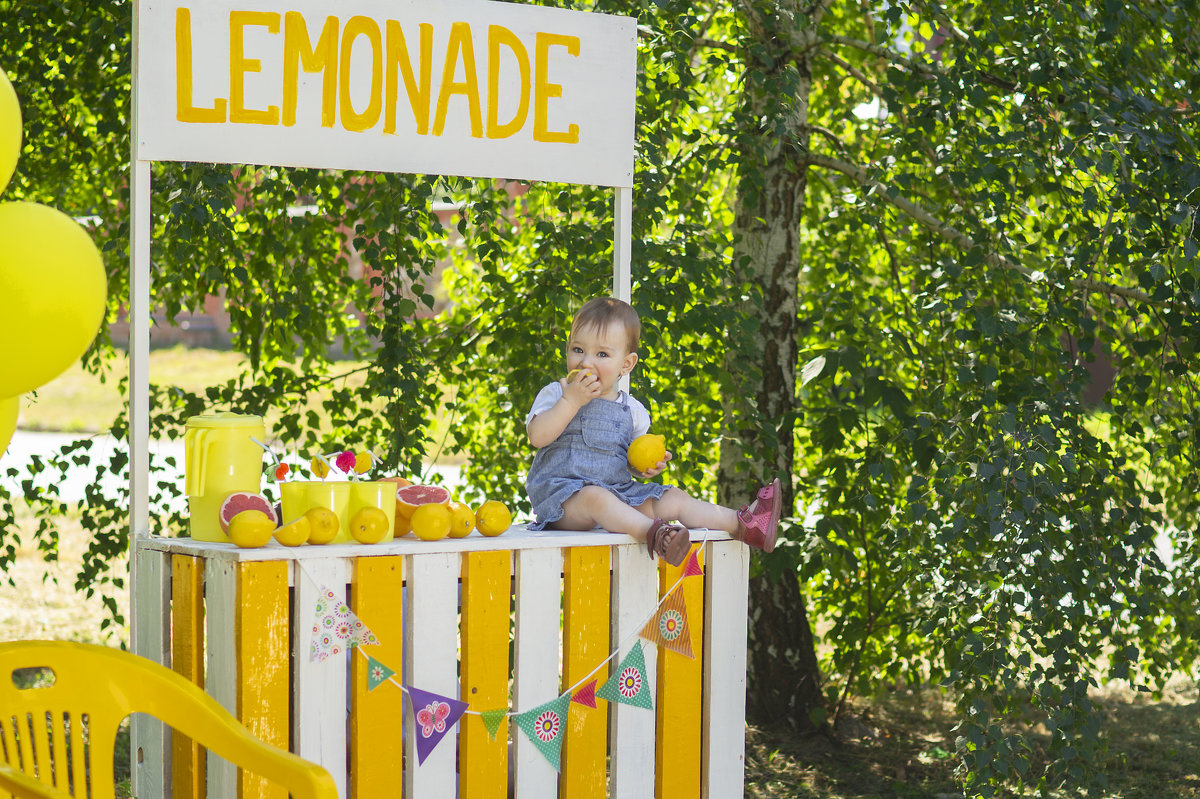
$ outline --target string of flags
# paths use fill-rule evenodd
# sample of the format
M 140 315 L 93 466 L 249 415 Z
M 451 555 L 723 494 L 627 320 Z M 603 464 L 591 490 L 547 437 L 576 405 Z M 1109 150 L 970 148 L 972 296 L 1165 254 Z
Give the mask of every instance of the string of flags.
M 356 648 L 367 660 L 367 686 L 369 692 L 388 681 L 407 693 L 414 715 L 418 764 L 422 763 L 465 714 L 478 715 L 493 740 L 503 719 L 510 718 L 558 772 L 570 705 L 574 703 L 595 709 L 597 699 L 653 710 L 653 704 L 642 640 L 635 640 L 607 680 L 597 687 L 596 673 L 625 648 L 630 639 L 622 642 L 581 680 L 554 699 L 529 710 L 518 712 L 503 708 L 473 711 L 466 702 L 396 681 L 396 671 L 362 650 L 363 646 L 378 645 L 380 641 L 349 607 L 325 586 L 320 586 L 312 632 L 310 656 L 315 662 Z M 694 659 L 685 595 L 680 588 L 685 578 L 704 575 L 698 559 L 698 548 L 692 547 L 680 577 L 661 599 L 634 637 Z

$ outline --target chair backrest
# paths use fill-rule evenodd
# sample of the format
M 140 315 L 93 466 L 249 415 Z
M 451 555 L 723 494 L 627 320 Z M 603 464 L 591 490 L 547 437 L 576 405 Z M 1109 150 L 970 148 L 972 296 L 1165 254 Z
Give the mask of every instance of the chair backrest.
M 19 641 L 0 644 L 0 754 L 7 766 L 63 793 L 81 798 L 108 799 L 114 796 L 113 748 L 120 722 L 131 713 L 148 713 L 228 761 L 287 788 L 295 799 L 336 799 L 336 784 L 325 769 L 258 739 L 204 691 L 171 670 L 142 657 L 108 647 L 57 641 Z M 48 678 L 22 688 L 19 670 L 49 669 Z

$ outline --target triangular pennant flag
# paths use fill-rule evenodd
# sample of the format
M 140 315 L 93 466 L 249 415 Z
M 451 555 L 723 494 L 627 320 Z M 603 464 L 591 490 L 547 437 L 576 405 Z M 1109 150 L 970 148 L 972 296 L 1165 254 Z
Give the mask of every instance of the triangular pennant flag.
M 390 668 L 381 662 L 370 656 L 367 656 L 368 660 L 367 667 L 367 675 L 368 691 L 372 691 L 381 684 L 389 679 L 395 672 Z
M 331 655 L 338 654 L 356 646 L 375 645 L 380 643 L 376 637 L 335 593 L 322 586 L 316 604 L 311 643 L 310 660 L 322 661 Z
M 567 716 L 571 700 L 570 694 L 564 694 L 556 699 L 526 712 L 515 715 L 514 720 L 518 726 L 553 766 L 556 771 L 560 771 L 560 754 L 567 727 Z
M 572 697 L 572 702 L 596 709 L 596 680 L 593 679 L 574 693 Z
M 656 613 L 640 631 L 640 636 L 657 645 L 694 659 L 691 643 L 691 633 L 688 621 L 685 598 L 681 587 L 675 587 L 660 605 Z
M 480 713 L 483 722 L 489 734 L 494 741 L 500 724 L 507 714 L 506 709 L 498 709 L 496 710 L 484 711 Z
M 597 690 L 596 696 L 612 702 L 628 704 L 653 710 L 653 704 L 650 694 L 641 641 L 635 641 L 634 646 L 622 661 L 608 681 Z
M 684 567 L 683 574 L 684 577 L 699 576 L 703 576 L 704 572 L 699 562 L 698 553 L 699 555 L 699 547 L 692 549 Z
M 468 705 L 456 699 L 427 692 L 410 686 L 406 686 L 412 704 L 415 727 L 418 761 L 418 765 L 422 763 L 467 709 Z

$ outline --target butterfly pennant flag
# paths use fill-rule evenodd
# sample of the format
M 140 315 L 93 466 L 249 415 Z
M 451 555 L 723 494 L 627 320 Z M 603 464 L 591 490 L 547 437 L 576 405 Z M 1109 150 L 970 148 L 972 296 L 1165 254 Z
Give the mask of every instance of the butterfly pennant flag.
M 414 715 L 418 760 L 418 764 L 422 764 L 426 758 L 441 741 L 468 708 L 467 704 L 457 699 L 439 695 L 409 686 L 404 689 L 408 692 Z
M 633 647 L 621 662 L 612 675 L 596 692 L 596 696 L 611 702 L 627 704 L 653 710 L 653 702 L 651 696 L 641 641 L 635 641 Z
M 571 694 L 567 693 L 550 702 L 514 716 L 514 720 L 517 725 L 558 772 L 560 769 L 560 759 L 562 744 L 567 729 L 567 716 L 571 702 Z
M 685 598 L 680 586 L 676 586 L 660 605 L 656 613 L 640 631 L 640 636 L 652 643 L 690 658 L 694 658 L 691 642 L 691 631 L 689 625 Z

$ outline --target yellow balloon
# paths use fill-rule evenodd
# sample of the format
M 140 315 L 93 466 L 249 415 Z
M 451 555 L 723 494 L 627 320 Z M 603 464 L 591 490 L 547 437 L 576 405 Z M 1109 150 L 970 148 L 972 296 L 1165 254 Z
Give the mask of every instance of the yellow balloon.
M 19 396 L 8 397 L 0 400 L 0 458 L 5 453 L 12 436 L 16 428 L 19 409 Z
M 14 171 L 20 152 L 22 137 L 22 123 L 19 102 L 15 91 L 3 70 L 0 70 L 0 193 L 6 187 Z
M 87 232 L 70 217 L 48 206 L 25 202 L 0 203 L 0 397 L 9 397 L 30 391 L 52 380 L 78 359 L 94 339 L 102 321 L 106 300 L 106 277 L 101 256 Z

